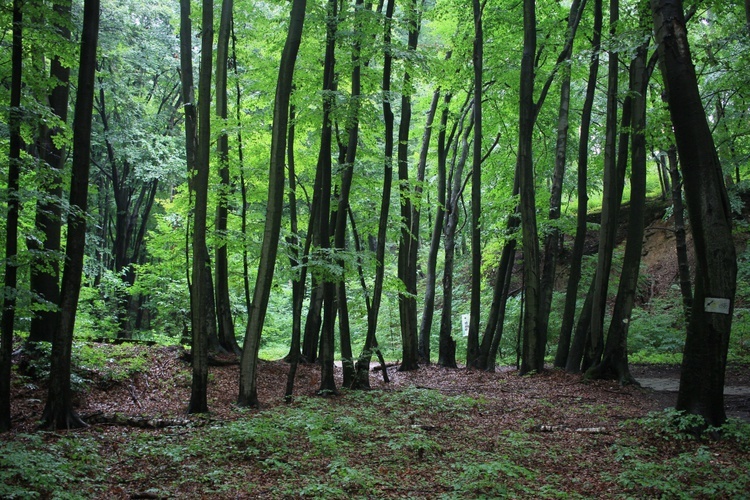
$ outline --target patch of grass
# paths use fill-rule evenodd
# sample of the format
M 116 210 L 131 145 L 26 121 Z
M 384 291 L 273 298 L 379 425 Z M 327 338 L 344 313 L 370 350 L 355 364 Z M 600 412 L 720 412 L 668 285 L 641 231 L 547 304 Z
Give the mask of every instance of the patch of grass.
M 45 434 L 21 434 L 13 441 L 0 441 L 0 497 L 11 499 L 47 498 L 74 499 L 92 497 L 101 489 L 100 485 L 106 472 L 96 444 L 90 437 L 78 436 L 65 437 L 55 440 L 47 440 Z

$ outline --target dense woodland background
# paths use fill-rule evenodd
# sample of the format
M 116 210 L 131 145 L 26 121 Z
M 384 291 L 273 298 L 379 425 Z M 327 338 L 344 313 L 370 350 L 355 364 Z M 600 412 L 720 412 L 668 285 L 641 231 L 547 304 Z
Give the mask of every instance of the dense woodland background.
M 191 343 L 193 370 L 189 412 L 206 412 L 207 367 L 210 360 L 240 358 L 239 404 L 257 406 L 257 356 L 290 360 L 289 396 L 297 362 L 320 362 L 320 392 L 335 393 L 334 360 L 342 361 L 344 387 L 369 387 L 371 356 L 409 371 L 427 363 L 492 370 L 499 364 L 518 364 L 522 373 L 539 372 L 549 365 L 630 384 L 628 357 L 688 364 L 678 405 L 719 426 L 725 418 L 721 397 L 727 353 L 739 360 L 747 356 L 748 308 L 747 200 L 750 148 L 749 106 L 750 6 L 724 0 L 669 2 L 579 0 L 548 2 L 490 0 L 371 2 L 159 1 L 14 2 L 0 9 L 2 136 L 3 218 L 0 225 L 5 291 L 2 324 L 4 429 L 10 422 L 7 400 L 13 346 L 51 352 L 50 393 L 43 419 L 51 428 L 80 425 L 70 403 L 71 346 L 80 341 Z M 662 217 L 661 230 L 675 235 L 675 271 L 658 279 L 640 271 L 644 225 Z M 613 250 L 625 232 L 627 245 Z

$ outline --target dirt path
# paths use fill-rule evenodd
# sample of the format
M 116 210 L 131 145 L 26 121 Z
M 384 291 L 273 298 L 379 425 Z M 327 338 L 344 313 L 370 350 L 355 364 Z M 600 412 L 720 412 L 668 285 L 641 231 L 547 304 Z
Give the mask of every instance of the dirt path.
M 665 407 L 675 406 L 679 384 L 680 370 L 679 366 L 665 365 L 632 365 L 631 372 L 643 387 L 652 391 L 654 397 Z M 724 389 L 726 411 L 728 416 L 750 421 L 750 371 L 747 367 L 735 365 L 727 367 L 725 391 Z

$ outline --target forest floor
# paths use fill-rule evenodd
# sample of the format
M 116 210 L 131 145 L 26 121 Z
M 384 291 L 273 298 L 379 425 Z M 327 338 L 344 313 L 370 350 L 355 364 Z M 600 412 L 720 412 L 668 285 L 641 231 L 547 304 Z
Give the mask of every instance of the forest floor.
M 141 498 L 527 498 L 742 498 L 750 489 L 750 426 L 737 419 L 721 440 L 688 437 L 682 431 L 690 423 L 665 408 L 673 406 L 676 393 L 601 381 L 584 381 L 582 377 L 555 370 L 524 377 L 508 367 L 494 373 L 429 366 L 410 373 L 388 367 L 389 383 L 383 383 L 381 371 L 371 372 L 372 391 L 345 391 L 324 398 L 315 395 L 320 383 L 318 366 L 299 366 L 293 403 L 282 402 L 288 366 L 284 361 L 262 361 L 259 372 L 260 411 L 239 408 L 234 404 L 238 393 L 238 366 L 212 366 L 209 379 L 209 415 L 188 417 L 185 413 L 190 393 L 190 369 L 181 348 L 127 347 L 138 361 L 127 374 L 121 371 L 125 347 L 120 346 L 102 366 L 83 372 L 76 400 L 77 410 L 91 425 L 85 429 L 44 433 L 36 428 L 47 391 L 31 379 L 13 374 L 13 431 L 0 436 L 0 497 Z M 637 379 L 674 381 L 678 367 L 637 365 L 632 368 Z M 743 393 L 726 396 L 729 415 L 748 420 L 750 395 Z M 748 366 L 729 366 L 726 384 L 731 387 L 750 387 Z M 94 345 L 90 348 L 106 352 L 114 346 Z

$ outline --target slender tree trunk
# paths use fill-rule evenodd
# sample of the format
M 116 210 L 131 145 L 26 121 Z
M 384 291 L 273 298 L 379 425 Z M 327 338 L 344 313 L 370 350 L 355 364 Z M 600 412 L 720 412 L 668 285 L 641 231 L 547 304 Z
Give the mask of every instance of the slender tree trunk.
M 617 194 L 621 189 L 617 172 L 617 122 L 619 66 L 619 57 L 616 51 L 610 49 L 609 54 L 607 101 L 606 113 L 607 119 L 604 153 L 604 191 L 602 205 L 599 249 L 592 301 L 591 318 L 585 345 L 581 369 L 585 371 L 599 362 L 604 342 L 604 322 L 612 258 L 618 213 L 621 199 Z M 619 18 L 619 0 L 610 0 L 610 35 L 615 35 Z M 626 146 L 620 147 L 620 154 L 625 154 Z M 624 128 L 630 125 L 623 116 Z M 623 106 L 623 114 L 630 112 Z
M 180 0 L 180 67 L 181 89 L 184 112 L 185 146 L 189 193 L 192 200 L 193 182 L 193 173 L 196 167 L 198 142 L 197 129 L 197 108 L 195 98 L 194 78 L 193 77 L 191 4 L 190 0 Z M 190 261 L 190 218 L 189 216 L 185 234 L 185 251 L 186 277 L 192 303 L 193 286 L 191 280 L 189 265 Z
M 301 315 L 304 298 L 304 289 L 306 278 L 306 270 L 301 267 L 302 253 L 299 248 L 300 242 L 298 224 L 296 193 L 296 186 L 295 157 L 294 152 L 296 109 L 291 103 L 289 114 L 289 126 L 287 150 L 288 194 L 290 218 L 290 230 L 291 234 L 287 239 L 290 249 L 290 264 L 293 270 L 294 276 L 292 280 L 292 332 L 289 352 L 286 358 L 290 364 L 285 394 L 285 400 L 290 401 L 293 394 L 294 381 L 301 355 Z
M 369 367 L 372 353 L 377 347 L 376 335 L 378 319 L 382 298 L 385 267 L 386 236 L 389 216 L 393 174 L 394 126 L 394 117 L 390 101 L 393 56 L 391 50 L 392 28 L 395 0 L 387 0 L 384 21 L 384 56 L 382 86 L 381 84 L 384 128 L 384 155 L 383 184 L 375 254 L 375 276 L 372 294 L 372 303 L 368 313 L 367 331 L 364 349 L 357 362 L 356 369 L 358 387 L 369 388 Z M 384 369 L 383 373 L 386 378 L 388 374 Z
M 289 117 L 289 106 L 296 58 L 299 49 L 305 16 L 306 0 L 294 0 L 292 5 L 288 32 L 281 58 L 276 90 L 270 161 L 268 198 L 265 228 L 257 277 L 241 359 L 240 372 L 240 389 L 238 404 L 245 406 L 257 406 L 257 370 L 260 339 L 272 285 L 281 226 L 284 192 L 284 168 Z
M 471 225 L 471 287 L 469 331 L 467 341 L 466 367 L 477 367 L 480 353 L 479 344 L 479 338 L 481 298 L 481 229 L 480 225 L 481 215 L 481 173 L 482 151 L 482 117 L 483 85 L 482 81 L 483 63 L 483 47 L 482 6 L 479 0 L 472 0 L 472 5 L 474 25 L 473 56 L 474 79 L 473 83 L 474 99 L 474 130 L 472 156 Z
M 451 98 L 451 94 L 446 94 L 444 98 L 443 110 L 441 116 L 438 135 L 437 180 L 437 199 L 434 225 L 431 235 L 430 245 L 428 253 L 425 286 L 424 306 L 420 325 L 419 342 L 420 359 L 424 363 L 430 363 L 431 339 L 431 333 L 434 315 L 436 288 L 436 277 L 437 259 L 445 215 L 446 189 L 446 162 L 447 158 L 446 141 L 446 130 L 449 113 L 449 105 Z
M 594 0 L 594 28 L 592 42 L 592 52 L 587 85 L 581 119 L 578 154 L 577 187 L 577 224 L 573 247 L 570 259 L 569 274 L 559 340 L 554 365 L 556 367 L 565 368 L 568 361 L 568 355 L 570 351 L 571 335 L 574 324 L 576 306 L 587 226 L 588 196 L 587 192 L 589 139 L 592 112 L 599 66 L 599 50 L 601 42 L 601 32 L 603 23 L 602 6 L 602 0 Z
M 683 7 L 681 0 L 652 0 L 651 4 L 662 72 L 681 165 L 696 255 L 696 277 L 694 303 L 687 331 L 677 403 L 675 408 L 703 416 L 707 425 L 718 426 L 726 421 L 723 395 L 726 360 L 733 313 L 737 271 L 737 264 L 731 226 L 731 213 L 720 164 L 698 89 L 697 80 L 688 43 Z
M 90 166 L 91 136 L 94 93 L 94 80 L 96 68 L 96 55 L 99 25 L 100 4 L 98 0 L 84 0 L 83 22 L 77 91 L 73 129 L 73 146 L 72 173 L 69 200 L 70 209 L 66 247 L 66 256 L 62 280 L 59 324 L 53 337 L 50 368 L 50 377 L 47 401 L 42 416 L 43 427 L 60 429 L 78 427 L 85 425 L 73 410 L 71 388 L 71 360 L 73 333 L 82 278 L 86 231 L 86 217 Z
M 520 374 L 538 372 L 544 370 L 544 353 L 546 345 L 546 332 L 540 330 L 539 316 L 541 299 L 539 245 L 536 215 L 535 184 L 532 154 L 532 139 L 534 116 L 533 94 L 534 90 L 534 59 L 536 52 L 536 12 L 534 0 L 524 0 L 524 42 L 521 65 L 519 123 L 518 167 L 520 179 L 520 198 L 524 267 L 525 305 L 523 320 L 523 348 Z
M 344 163 L 341 167 L 341 178 L 334 233 L 334 245 L 337 252 L 345 252 L 346 242 L 346 221 L 350 211 L 349 200 L 358 143 L 361 84 L 361 61 L 360 56 L 362 31 L 359 25 L 361 18 L 360 12 L 363 7 L 363 0 L 356 0 L 354 18 L 354 41 L 352 49 L 351 100 L 348 119 L 347 136 L 348 136 Z M 354 361 L 351 346 L 351 336 L 346 289 L 345 262 L 339 258 L 339 265 L 343 269 L 340 279 L 336 284 L 336 298 L 338 309 L 341 351 L 343 370 L 343 385 L 349 387 L 353 385 L 355 377 Z
M 693 300 L 690 268 L 688 258 L 684 213 L 684 209 L 682 197 L 682 182 L 678 166 L 676 147 L 671 146 L 668 151 L 667 156 L 671 180 L 674 223 L 675 229 L 676 257 L 677 255 L 679 282 L 683 305 L 683 309 L 686 323 L 690 322 L 690 313 L 692 309 Z
M 463 180 L 463 170 L 468 158 L 469 144 L 469 135 L 472 129 L 474 115 L 472 111 L 473 102 L 467 101 L 464 107 L 460 121 L 462 128 L 468 117 L 469 123 L 460 131 L 461 143 L 455 145 L 451 166 L 449 189 L 446 197 L 448 201 L 445 211 L 444 236 L 443 304 L 440 327 L 438 362 L 438 366 L 453 368 L 457 367 L 456 358 L 456 343 L 452 336 L 453 320 L 453 280 L 456 239 L 456 234 L 458 227 L 458 203 L 464 187 Z M 460 158 L 456 159 L 456 154 L 460 150 L 461 154 Z
M 569 121 L 569 116 L 571 81 L 569 62 L 572 54 L 573 44 L 581 16 L 581 11 L 585 3 L 580 0 L 575 0 L 571 5 L 568 19 L 566 44 L 559 58 L 562 68 L 562 80 L 560 86 L 560 98 L 558 114 L 557 135 L 555 151 L 555 160 L 550 200 L 549 219 L 551 226 L 544 239 L 541 285 L 542 292 L 540 308 L 540 329 L 544 331 L 548 330 L 549 319 L 555 283 L 557 264 L 562 242 L 562 234 L 553 221 L 559 220 L 561 213 L 563 180 L 566 168 Z
M 220 182 L 215 225 L 218 242 L 215 249 L 215 273 L 216 279 L 215 296 L 219 345 L 228 352 L 240 354 L 240 349 L 236 339 L 229 295 L 229 278 L 227 248 L 228 199 L 231 189 L 229 170 L 229 148 L 227 127 L 223 126 L 218 139 L 219 172 Z M 223 0 L 217 44 L 216 75 L 216 111 L 221 122 L 227 125 L 228 113 L 227 78 L 229 54 L 229 42 L 231 30 L 233 11 L 233 0 Z
M 331 199 L 333 194 L 332 177 L 332 144 L 333 140 L 332 117 L 333 96 L 324 96 L 323 128 L 321 135 L 321 143 L 318 164 L 318 174 L 321 178 L 321 191 L 317 225 L 319 233 L 320 247 L 325 259 L 330 258 L 331 240 L 333 229 L 331 221 Z M 335 304 L 336 292 L 335 282 L 326 276 L 322 282 L 322 313 L 320 335 L 320 353 L 321 381 L 318 393 L 322 395 L 334 394 L 337 390 L 334 375 L 336 302 Z M 329 0 L 327 10 L 326 51 L 324 65 L 324 91 L 334 92 L 337 87 L 335 75 L 335 56 L 336 36 L 338 28 L 338 0 Z
M 402 360 L 399 370 L 404 371 L 418 369 L 417 305 L 416 301 L 417 289 L 417 257 L 418 245 L 415 221 L 416 221 L 412 187 L 409 182 L 408 163 L 408 147 L 411 118 L 411 76 L 407 66 L 404 76 L 401 104 L 401 119 L 399 127 L 397 148 L 399 189 L 401 204 L 401 233 L 398 254 L 398 276 L 405 288 L 405 293 L 399 293 L 399 304 L 402 344 Z M 421 22 L 420 15 L 416 0 L 409 0 L 407 7 L 408 31 L 407 51 L 412 53 L 416 50 Z
M 643 242 L 646 193 L 646 146 L 645 141 L 647 76 L 646 67 L 647 45 L 642 45 L 637 49 L 635 58 L 631 64 L 630 74 L 632 94 L 632 147 L 630 212 L 626 246 L 622 270 L 603 356 L 601 362 L 587 371 L 586 376 L 592 378 L 601 378 L 618 380 L 622 385 L 636 383 L 629 370 L 628 364 L 627 339 L 632 310 L 636 297 Z
M 210 308 L 209 304 L 213 301 L 213 291 L 210 286 L 210 260 L 206 242 L 208 183 L 210 164 L 210 97 L 212 85 L 212 63 L 214 31 L 213 24 L 213 0 L 203 0 L 202 7 L 201 61 L 199 72 L 198 147 L 193 178 L 193 186 L 195 195 L 193 236 L 192 241 L 192 283 L 191 306 L 192 344 L 192 375 L 191 396 L 187 413 L 204 413 L 208 411 L 207 396 L 209 331 L 215 319 L 209 312 Z

